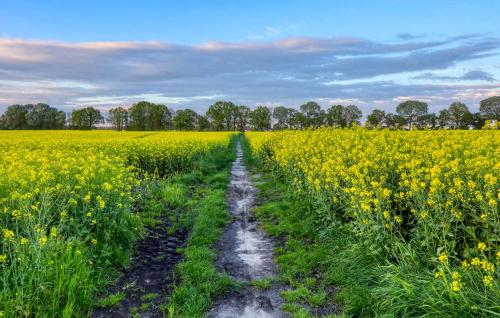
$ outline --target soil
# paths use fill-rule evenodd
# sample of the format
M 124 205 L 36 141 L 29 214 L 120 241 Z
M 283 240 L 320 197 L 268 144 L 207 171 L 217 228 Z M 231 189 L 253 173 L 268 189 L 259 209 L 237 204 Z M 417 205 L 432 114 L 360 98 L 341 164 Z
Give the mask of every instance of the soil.
M 158 318 L 163 317 L 160 305 L 171 292 L 171 287 L 175 281 L 173 270 L 182 257 L 177 251 L 177 248 L 184 247 L 188 236 L 186 231 L 179 231 L 171 235 L 166 234 L 170 224 L 166 219 L 162 219 L 157 226 L 145 229 L 147 232 L 143 240 L 138 243 L 131 267 L 123 272 L 116 285 L 110 287 L 107 294 L 115 294 L 122 291 L 125 295 L 121 302 L 109 308 L 99 308 L 94 311 L 92 317 L 97 318 L 127 318 L 131 317 L 152 318 Z
M 248 317 L 255 318 L 274 318 L 289 317 L 280 308 L 282 301 L 280 294 L 285 288 L 277 283 L 273 283 L 269 288 L 259 289 L 248 284 L 253 280 L 264 279 L 276 280 L 278 274 L 273 258 L 273 241 L 265 235 L 252 213 L 252 209 L 255 205 L 256 189 L 251 181 L 243 160 L 243 152 L 240 144 L 237 144 L 237 157 L 233 164 L 231 172 L 231 181 L 228 192 L 229 210 L 233 217 L 232 223 L 227 226 L 217 246 L 219 253 L 216 265 L 220 272 L 225 272 L 246 286 L 240 290 L 221 299 L 209 313 L 209 317 L 218 318 Z

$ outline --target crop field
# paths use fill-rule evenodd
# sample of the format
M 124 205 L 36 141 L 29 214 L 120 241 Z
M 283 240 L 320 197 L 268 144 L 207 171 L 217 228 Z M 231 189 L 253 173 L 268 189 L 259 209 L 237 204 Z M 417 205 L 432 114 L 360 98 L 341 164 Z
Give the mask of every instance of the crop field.
M 203 317 L 224 317 L 233 312 L 251 312 L 259 318 L 263 309 L 251 306 L 263 298 L 274 308 L 265 317 L 446 317 L 492 317 L 500 315 L 500 213 L 500 132 L 493 130 L 471 131 L 406 131 L 372 130 L 356 127 L 345 129 L 328 128 L 259 132 L 174 132 L 50 131 L 0 131 L 0 317 Z
M 312 199 L 318 228 L 338 227 L 351 234 L 364 253 L 380 256 L 387 272 L 378 279 L 386 300 L 383 304 L 387 313 L 398 306 L 408 307 L 413 296 L 426 313 L 432 316 L 431 306 L 455 307 L 455 316 L 461 307 L 465 312 L 486 315 L 498 315 L 499 304 L 500 228 L 499 204 L 500 198 L 500 134 L 496 131 L 398 131 L 369 131 L 361 129 L 345 130 L 320 129 L 315 131 L 251 132 L 246 134 L 253 151 L 277 173 L 285 178 L 298 197 Z M 410 273 L 402 271 L 404 263 L 411 268 Z M 406 309 L 399 308 L 398 315 L 405 315 Z M 394 274 L 388 264 L 397 266 Z
M 219 148 L 228 148 L 232 133 L 148 132 L 66 132 L 17 131 L 13 132 L 0 132 L 0 225 L 1 232 L 0 249 L 0 316 L 11 317 L 73 317 L 81 306 L 90 306 L 93 300 L 95 283 L 104 268 L 126 263 L 131 247 L 141 228 L 141 220 L 133 211 L 134 202 L 140 199 L 143 187 L 151 177 L 173 175 L 191 169 L 196 160 Z

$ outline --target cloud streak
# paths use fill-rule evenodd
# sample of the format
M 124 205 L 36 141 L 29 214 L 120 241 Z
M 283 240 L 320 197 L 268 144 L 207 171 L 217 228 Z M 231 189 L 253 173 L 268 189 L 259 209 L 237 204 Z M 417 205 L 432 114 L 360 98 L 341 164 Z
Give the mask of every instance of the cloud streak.
M 367 105 L 385 100 L 389 103 L 402 96 L 451 96 L 461 90 L 474 90 L 480 94 L 489 94 L 496 89 L 494 75 L 476 70 L 457 77 L 435 75 L 431 71 L 450 69 L 464 62 L 497 57 L 500 39 L 473 34 L 432 41 L 409 35 L 398 35 L 405 41 L 394 43 L 375 42 L 365 39 L 346 37 L 325 38 L 295 37 L 270 41 L 228 42 L 209 42 L 198 45 L 184 45 L 160 42 L 110 42 L 76 43 L 15 39 L 0 39 L 0 105 L 42 101 L 70 107 L 88 104 L 103 106 L 123 105 L 145 98 L 181 106 L 191 106 L 202 112 L 212 100 L 227 98 L 253 105 L 264 102 L 297 104 L 307 99 L 335 100 L 340 99 L 359 100 Z M 426 72 L 408 79 L 430 80 L 429 84 L 398 84 L 391 81 L 376 81 L 376 77 L 396 75 L 414 72 Z M 463 80 L 490 82 L 483 85 L 462 86 L 455 82 Z

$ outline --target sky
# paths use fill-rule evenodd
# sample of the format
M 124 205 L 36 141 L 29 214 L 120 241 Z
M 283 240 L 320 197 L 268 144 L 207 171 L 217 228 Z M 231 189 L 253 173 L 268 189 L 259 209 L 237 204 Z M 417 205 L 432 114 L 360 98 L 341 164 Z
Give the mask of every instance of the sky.
M 216 100 L 230 100 L 237 104 L 297 107 L 306 101 L 315 100 L 324 108 L 334 104 L 356 104 L 366 114 L 375 108 L 393 111 L 398 103 L 412 98 L 428 102 L 431 111 L 437 111 L 456 101 L 465 102 L 472 111 L 477 111 L 480 99 L 500 94 L 500 0 L 460 1 L 395 0 L 363 1 L 243 1 L 96 1 L 92 0 L 80 1 L 14 1 L 0 0 L 0 114 L 8 105 L 43 102 L 67 111 L 80 107 L 93 106 L 104 110 L 118 106 L 128 106 L 140 100 L 163 103 L 174 109 L 192 108 L 202 114 Z

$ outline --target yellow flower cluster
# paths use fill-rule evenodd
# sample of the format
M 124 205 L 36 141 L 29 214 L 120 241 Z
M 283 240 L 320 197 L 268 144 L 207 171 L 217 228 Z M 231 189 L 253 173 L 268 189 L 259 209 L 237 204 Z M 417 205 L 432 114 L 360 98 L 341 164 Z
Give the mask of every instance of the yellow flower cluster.
M 23 300 L 16 296 L 16 289 L 34 292 L 24 300 L 39 299 L 38 291 L 42 285 L 51 286 L 57 283 L 50 280 L 55 276 L 62 279 L 74 271 L 62 263 L 78 262 L 77 256 L 88 258 L 84 264 L 110 263 L 126 254 L 127 249 L 131 247 L 132 239 L 139 228 L 138 217 L 132 213 L 132 205 L 143 189 L 143 181 L 155 175 L 165 176 L 190 169 L 198 158 L 218 148 L 226 148 L 229 144 L 232 133 L 163 132 L 61 131 L 0 131 L 0 227 L 0 270 L 6 281 L 14 282 L 12 286 L 4 286 L 4 290 L 9 290 L 13 293 L 0 293 L 0 309 L 23 307 Z M 57 274 L 43 274 L 51 271 L 51 263 L 66 269 Z M 65 258 L 61 255 L 73 255 Z
M 328 202 L 332 209 L 324 209 L 321 216 L 326 221 L 334 219 L 349 224 L 357 237 L 379 247 L 389 254 L 398 252 L 390 244 L 398 241 L 413 242 L 429 253 L 424 257 L 440 266 L 473 267 L 483 272 L 485 285 L 492 286 L 498 277 L 493 264 L 498 262 L 500 217 L 499 213 L 500 191 L 500 131 L 369 131 L 361 129 L 338 130 L 332 129 L 319 129 L 310 131 L 258 132 L 246 133 L 253 151 L 263 160 L 277 167 L 294 185 L 297 192 L 310 194 L 320 202 Z M 459 290 L 463 284 L 456 278 L 452 290 Z

